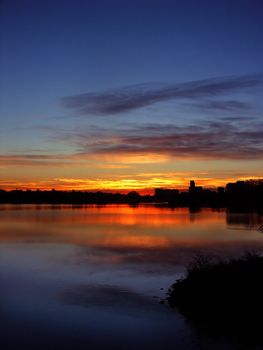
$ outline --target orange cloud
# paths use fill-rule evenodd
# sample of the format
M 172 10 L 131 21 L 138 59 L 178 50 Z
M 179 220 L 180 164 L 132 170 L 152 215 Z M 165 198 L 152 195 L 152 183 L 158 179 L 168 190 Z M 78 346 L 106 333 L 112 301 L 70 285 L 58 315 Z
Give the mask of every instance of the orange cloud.
M 180 190 L 184 190 L 188 188 L 190 179 L 196 180 L 198 185 L 208 188 L 215 188 L 219 186 L 225 186 L 227 183 L 239 180 L 255 179 L 260 177 L 256 176 L 250 176 L 247 174 L 243 176 L 235 176 L 209 177 L 201 174 L 189 172 L 185 172 L 181 173 L 144 173 L 133 175 L 122 175 L 84 178 L 71 178 L 61 177 L 45 180 L 46 179 L 34 180 L 19 180 L 15 179 L 7 180 L 0 180 L 0 188 L 8 190 L 16 189 L 16 188 L 25 190 L 28 189 L 36 190 L 34 189 L 46 190 L 54 188 L 60 190 L 105 191 L 111 191 L 115 192 L 119 191 L 125 193 L 133 190 L 138 191 L 142 194 L 153 193 L 154 188 L 176 188 Z

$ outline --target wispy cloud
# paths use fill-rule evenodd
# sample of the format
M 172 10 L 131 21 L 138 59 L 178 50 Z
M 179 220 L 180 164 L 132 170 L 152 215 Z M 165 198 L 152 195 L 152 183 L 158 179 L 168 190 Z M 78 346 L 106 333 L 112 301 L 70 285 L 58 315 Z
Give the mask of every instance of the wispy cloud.
M 58 166 L 65 165 L 69 164 L 70 160 L 71 160 L 69 155 L 53 154 L 40 154 L 42 153 L 36 154 L 24 154 L 19 153 L 15 154 L 4 154 L 0 155 L 0 165 L 3 166 L 45 166 L 54 165 Z
M 191 104 L 191 108 L 194 107 L 202 111 L 213 112 L 217 111 L 220 112 L 226 113 L 227 112 L 243 112 L 247 113 L 247 112 L 252 110 L 253 109 L 251 105 L 249 103 L 236 100 L 202 100 L 198 102 L 196 102 Z
M 28 154 L 0 155 L 0 165 L 42 165 L 65 166 L 73 164 L 86 167 L 90 166 L 102 169 L 122 169 L 144 163 L 163 163 L 173 159 L 212 160 L 222 159 L 253 160 L 259 160 L 263 158 L 263 122 L 256 118 L 242 116 L 222 117 L 214 121 L 207 119 L 193 121 L 183 125 L 173 123 L 167 124 L 159 123 L 123 124 L 119 126 L 108 128 L 104 127 L 80 126 L 70 130 L 55 128 L 49 136 L 52 142 L 63 143 L 70 151 L 66 154 Z
M 100 155 L 113 159 L 117 157 L 122 158 L 126 158 L 129 163 L 133 157 L 148 156 L 155 161 L 172 158 L 219 159 L 263 159 L 263 123 L 249 120 L 245 120 L 242 118 L 225 119 L 223 118 L 215 122 L 209 121 L 205 121 L 184 126 L 156 124 L 144 125 L 137 127 L 120 130 L 103 131 L 97 135 L 97 141 L 95 138 L 88 140 L 86 131 L 71 136 L 71 143 L 74 140 L 80 156 L 85 154 Z
M 148 83 L 133 85 L 101 92 L 91 92 L 65 97 L 62 100 L 62 104 L 66 107 L 84 115 L 94 114 L 97 115 L 113 115 L 131 111 L 140 108 L 152 105 L 159 102 L 163 102 L 171 100 L 194 100 L 202 98 L 208 98 L 224 96 L 230 93 L 235 93 L 262 86 L 263 82 L 263 74 L 256 75 L 234 76 L 220 78 L 214 78 L 175 84 Z M 233 101 L 211 102 L 210 108 L 230 109 L 246 107 L 243 102 Z

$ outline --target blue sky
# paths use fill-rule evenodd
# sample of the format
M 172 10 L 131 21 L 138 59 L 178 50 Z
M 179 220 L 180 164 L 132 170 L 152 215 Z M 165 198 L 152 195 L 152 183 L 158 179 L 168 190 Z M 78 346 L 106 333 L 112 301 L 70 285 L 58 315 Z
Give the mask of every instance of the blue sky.
M 171 181 L 186 181 L 190 175 L 203 178 L 214 178 L 218 168 L 221 172 L 221 178 L 259 176 L 262 171 L 262 158 L 263 144 L 259 141 L 263 135 L 262 104 L 262 78 L 263 46 L 262 1 L 253 0 L 177 1 L 99 1 L 1 0 L 1 53 L 0 62 L 1 84 L 1 128 L 0 135 L 1 159 L 0 178 L 6 187 L 8 178 L 13 183 L 34 183 L 48 181 L 55 186 L 57 179 L 96 180 L 122 176 L 131 182 L 146 173 L 161 177 L 171 173 Z M 105 171 L 93 165 L 96 160 L 105 165 Z M 14 176 L 14 169 L 20 165 L 20 175 Z M 229 152 L 230 147 L 240 151 Z M 209 141 L 204 145 L 204 136 Z M 189 162 L 181 161 L 185 156 Z

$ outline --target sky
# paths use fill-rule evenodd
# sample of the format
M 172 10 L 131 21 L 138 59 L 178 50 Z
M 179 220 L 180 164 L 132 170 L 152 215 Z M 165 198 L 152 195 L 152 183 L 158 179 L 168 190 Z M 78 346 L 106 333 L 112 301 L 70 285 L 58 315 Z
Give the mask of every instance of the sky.
M 142 0 L 138 1 L 96 0 L 0 0 L 0 189 L 66 189 L 126 191 L 135 190 L 148 194 L 156 187 L 184 189 L 192 178 L 205 187 L 216 187 L 239 179 L 262 178 L 263 172 L 263 23 L 262 18 L 263 4 L 262 0 Z

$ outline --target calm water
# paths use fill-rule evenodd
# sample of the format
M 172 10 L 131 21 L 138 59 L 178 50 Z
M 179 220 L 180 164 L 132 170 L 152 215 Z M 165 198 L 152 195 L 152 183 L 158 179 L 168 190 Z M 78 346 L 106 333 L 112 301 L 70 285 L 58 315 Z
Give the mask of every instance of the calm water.
M 263 234 L 256 229 L 263 223 L 263 217 L 257 214 L 229 214 L 224 211 L 213 211 L 208 208 L 192 214 L 188 209 L 179 209 L 159 208 L 149 205 L 135 207 L 125 206 L 55 206 L 1 205 L 0 210 L 0 285 L 1 289 L 0 302 L 1 311 L 0 316 L 1 330 L 6 349 L 108 349 L 232 349 L 230 345 L 224 344 L 217 345 L 198 339 L 182 317 L 165 305 L 159 303 L 172 283 L 183 274 L 185 267 L 197 253 L 202 252 L 230 257 L 237 255 L 249 249 L 263 251 Z

